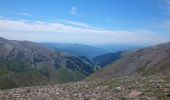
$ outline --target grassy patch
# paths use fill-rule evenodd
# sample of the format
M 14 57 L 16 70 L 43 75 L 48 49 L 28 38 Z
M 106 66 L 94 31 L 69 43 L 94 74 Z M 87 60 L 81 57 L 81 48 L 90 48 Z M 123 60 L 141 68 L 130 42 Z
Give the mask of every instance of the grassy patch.
M 57 73 L 57 77 L 60 83 L 69 82 L 83 79 L 83 78 L 86 76 L 78 71 L 72 71 L 68 69 L 63 67 L 63 68 L 58 69 Z
M 1 75 L 0 78 L 0 89 L 5 89 L 16 88 L 18 86 L 10 79 L 9 75 Z
M 0 75 L 3 75 L 8 73 L 8 71 L 3 68 L 0 68 Z

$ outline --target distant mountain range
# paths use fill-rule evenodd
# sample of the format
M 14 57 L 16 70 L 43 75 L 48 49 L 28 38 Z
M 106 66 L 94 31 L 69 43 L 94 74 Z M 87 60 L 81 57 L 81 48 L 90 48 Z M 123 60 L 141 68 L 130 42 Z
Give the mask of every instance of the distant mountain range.
M 120 43 L 116 43 L 118 44 L 111 44 L 97 45 L 96 47 L 105 49 L 106 50 L 109 52 L 113 52 L 112 53 L 120 51 L 130 51 L 136 49 L 138 49 L 146 47 L 146 45 L 142 44 L 139 45 L 135 44 L 130 44 L 126 43 L 128 44 L 124 43 L 126 44 Z
M 164 74 L 170 74 L 170 42 L 166 42 L 168 43 L 160 44 L 158 45 L 145 48 L 131 51 L 132 52 L 127 53 L 122 57 L 118 60 L 113 62 L 107 66 L 105 67 L 101 70 L 95 73 L 88 78 L 90 80 L 101 79 L 105 79 L 119 77 L 133 75 L 139 74 L 140 75 L 147 75 Z
M 59 51 L 65 52 L 76 56 L 85 56 L 90 59 L 92 60 L 93 58 L 99 55 L 101 55 L 107 53 L 108 53 L 108 51 L 104 49 L 98 47 L 86 45 L 80 44 L 68 44 L 64 43 L 66 44 L 62 43 L 41 43 L 44 45 L 51 48 L 55 49 Z
M 85 56 L 91 60 L 93 61 L 93 59 L 97 56 L 104 55 L 108 53 L 114 53 L 120 51 L 130 51 L 134 49 L 138 49 L 144 47 L 140 45 L 141 46 L 136 45 L 124 44 L 118 44 L 102 45 L 95 45 L 91 46 L 91 45 L 78 44 L 74 43 L 76 44 L 60 43 L 40 43 L 50 48 L 56 49 L 58 51 L 64 52 L 70 54 L 78 56 Z
M 63 53 L 44 46 L 39 44 L 27 41 L 19 41 L 9 40 L 2 38 L 0 38 L 0 89 L 12 88 L 17 87 L 25 86 L 38 85 L 53 84 L 67 82 L 81 80 L 92 73 L 94 69 L 94 65 L 85 57 L 79 57 Z

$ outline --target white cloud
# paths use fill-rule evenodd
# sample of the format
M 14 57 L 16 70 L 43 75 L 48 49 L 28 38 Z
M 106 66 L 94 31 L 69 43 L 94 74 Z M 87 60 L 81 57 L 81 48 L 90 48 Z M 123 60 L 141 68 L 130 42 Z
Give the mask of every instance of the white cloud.
M 163 21 L 162 23 L 157 24 L 157 26 L 168 29 L 170 29 L 170 20 L 165 20 L 167 21 Z
M 75 6 L 71 7 L 70 12 L 70 14 L 78 16 L 80 15 L 77 11 L 77 7 L 73 7 Z
M 112 31 L 104 29 L 93 28 L 87 24 L 82 24 L 79 22 L 76 23 L 72 21 L 64 20 L 69 23 L 76 24 L 74 25 L 70 25 L 60 22 L 51 22 L 37 21 L 33 21 L 13 20 L 0 18 L 0 36 L 10 39 L 25 40 L 35 41 L 58 42 L 75 42 L 79 43 L 98 44 L 118 43 L 157 43 L 164 42 L 170 40 L 170 37 L 162 36 L 156 34 L 156 33 L 144 30 L 126 31 Z M 83 27 L 74 26 L 76 25 L 83 26 Z
M 97 29 L 101 29 L 103 28 L 95 27 L 86 23 L 74 21 L 69 20 L 65 19 L 61 19 L 57 18 L 56 19 L 51 21 L 56 22 L 67 24 L 70 25 L 77 27 L 82 28 Z
M 170 6 L 170 0 L 165 0 L 165 2 L 168 3 L 166 4 Z
M 55 18 L 57 19 L 53 21 L 69 24 L 72 25 L 79 27 L 85 27 L 83 28 L 87 27 L 85 28 L 90 27 L 92 26 L 90 25 L 85 23 L 73 21 L 65 19 L 61 19 Z
M 33 16 L 32 14 L 25 12 L 7 12 L 10 14 L 20 15 L 25 16 L 30 16 L 28 17 Z
M 168 15 L 170 15 L 170 0 L 163 0 L 165 9 L 167 9 Z
M 168 20 L 163 20 L 163 21 L 156 24 L 157 26 L 163 28 L 170 29 L 170 19 L 166 19 Z M 170 0 L 162 0 L 164 4 L 163 6 L 164 6 L 167 11 L 168 15 L 169 15 L 170 15 Z M 168 16 L 168 17 L 169 17 L 170 16 Z
M 33 16 L 31 14 L 23 12 L 19 12 L 15 14 L 17 14 L 27 16 Z

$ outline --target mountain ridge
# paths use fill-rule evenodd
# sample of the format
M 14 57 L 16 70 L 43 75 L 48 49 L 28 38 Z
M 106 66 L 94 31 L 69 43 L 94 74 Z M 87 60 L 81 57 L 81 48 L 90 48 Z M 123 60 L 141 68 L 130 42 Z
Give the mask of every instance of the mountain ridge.
M 72 81 L 81 80 L 92 73 L 93 73 L 93 68 L 94 68 L 92 64 L 86 60 L 82 59 L 82 58 L 63 53 L 44 46 L 40 44 L 32 42 L 27 41 L 23 41 L 9 40 L 2 38 L 0 38 L 0 46 L 1 44 L 0 51 L 0 89 L 4 89 L 9 88 L 24 86 L 39 85 L 52 84 L 63 83 Z

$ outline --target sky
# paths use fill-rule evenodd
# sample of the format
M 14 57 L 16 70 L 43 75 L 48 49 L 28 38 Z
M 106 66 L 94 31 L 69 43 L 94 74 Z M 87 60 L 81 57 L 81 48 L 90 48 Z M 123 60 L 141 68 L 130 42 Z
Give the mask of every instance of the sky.
M 8 39 L 17 40 L 27 40 L 37 42 L 71 43 L 92 44 L 112 44 L 119 43 L 142 44 L 146 44 L 151 45 L 165 42 L 170 41 L 170 0 L 0 0 L 0 36 Z

